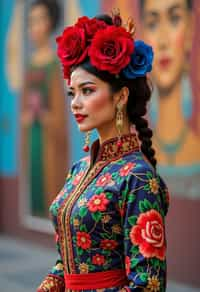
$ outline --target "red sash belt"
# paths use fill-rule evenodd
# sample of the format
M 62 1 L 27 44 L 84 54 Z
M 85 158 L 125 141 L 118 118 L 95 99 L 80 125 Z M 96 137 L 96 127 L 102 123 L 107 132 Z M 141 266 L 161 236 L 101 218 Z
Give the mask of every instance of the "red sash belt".
M 86 274 L 64 274 L 65 282 L 65 287 L 72 290 L 83 290 L 98 289 L 114 287 L 123 286 L 127 284 L 127 278 L 125 272 L 125 270 L 119 269 L 117 270 L 111 270 L 107 271 L 90 273 Z

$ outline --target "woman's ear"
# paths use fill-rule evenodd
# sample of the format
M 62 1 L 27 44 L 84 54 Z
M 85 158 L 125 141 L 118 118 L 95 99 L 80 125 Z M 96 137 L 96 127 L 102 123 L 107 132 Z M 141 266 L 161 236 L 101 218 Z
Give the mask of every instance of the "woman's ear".
M 118 91 L 117 98 L 117 103 L 119 103 L 124 106 L 127 105 L 128 101 L 129 91 L 128 87 L 123 87 L 120 91 L 119 93 Z

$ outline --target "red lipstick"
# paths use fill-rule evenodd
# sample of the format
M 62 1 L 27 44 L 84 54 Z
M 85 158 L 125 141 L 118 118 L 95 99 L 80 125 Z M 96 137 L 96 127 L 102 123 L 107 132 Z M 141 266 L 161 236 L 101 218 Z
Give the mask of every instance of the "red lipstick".
M 162 68 L 166 68 L 170 65 L 171 61 L 171 59 L 167 57 L 164 57 L 160 59 L 159 63 Z
M 87 117 L 87 115 L 77 114 L 73 115 L 75 116 L 77 122 L 80 123 Z

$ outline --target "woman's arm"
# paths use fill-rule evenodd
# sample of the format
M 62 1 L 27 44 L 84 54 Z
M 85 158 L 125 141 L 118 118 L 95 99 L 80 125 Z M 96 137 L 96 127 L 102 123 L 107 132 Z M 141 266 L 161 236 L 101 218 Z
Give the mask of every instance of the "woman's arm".
M 151 170 L 141 168 L 141 170 L 133 171 L 129 183 L 129 191 L 126 199 L 124 223 L 124 230 L 125 238 L 124 243 L 126 272 L 129 282 L 129 284 L 124 288 L 128 291 L 161 291 L 165 292 L 166 282 L 166 250 L 165 229 L 164 218 L 167 212 L 168 202 L 166 187 L 159 177 L 155 177 Z

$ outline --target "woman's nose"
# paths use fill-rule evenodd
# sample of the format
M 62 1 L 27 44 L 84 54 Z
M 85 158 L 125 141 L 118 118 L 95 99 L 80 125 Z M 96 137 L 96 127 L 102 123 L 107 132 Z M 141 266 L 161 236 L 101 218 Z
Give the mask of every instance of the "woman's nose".
M 78 109 L 80 109 L 82 107 L 82 103 L 80 95 L 75 95 L 71 102 L 71 108 L 75 110 Z

